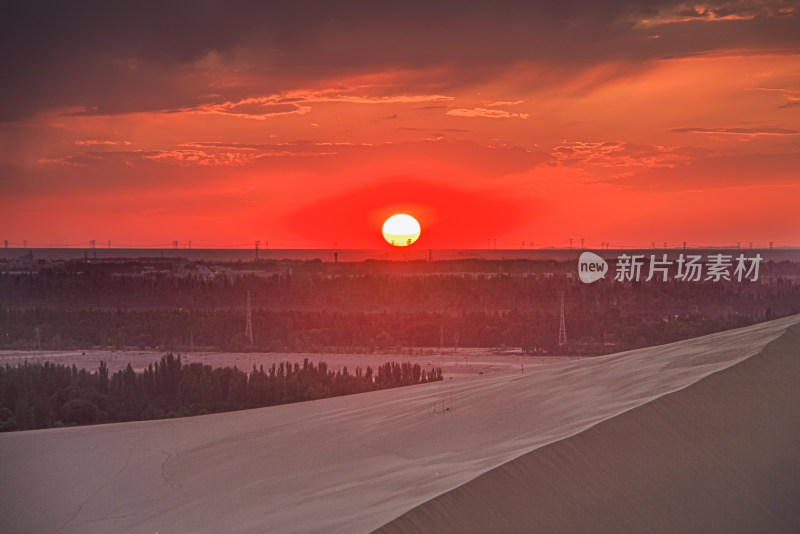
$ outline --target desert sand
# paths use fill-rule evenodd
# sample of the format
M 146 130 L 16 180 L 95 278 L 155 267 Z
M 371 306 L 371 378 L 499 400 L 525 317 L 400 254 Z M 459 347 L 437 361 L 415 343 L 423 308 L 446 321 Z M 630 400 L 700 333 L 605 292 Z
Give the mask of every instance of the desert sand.
M 431 532 L 484 533 L 488 532 L 569 533 L 603 532 L 726 533 L 800 533 L 800 332 L 797 325 L 785 335 L 768 345 L 759 355 L 710 376 L 688 388 L 660 398 L 601 423 L 581 433 L 526 454 L 420 506 L 375 532 L 383 534 Z
M 585 532 L 798 531 L 799 402 L 798 395 L 798 316 L 677 343 L 607 356 L 463 378 L 393 390 L 262 409 L 181 419 L 0 434 L 0 532 L 149 532 L 369 532 L 383 527 L 383 532 Z

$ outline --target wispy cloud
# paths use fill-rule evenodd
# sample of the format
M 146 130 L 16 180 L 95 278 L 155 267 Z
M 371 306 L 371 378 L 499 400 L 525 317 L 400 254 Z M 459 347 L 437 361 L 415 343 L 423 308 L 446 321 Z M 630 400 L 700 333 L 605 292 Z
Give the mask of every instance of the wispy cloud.
M 469 133 L 473 131 L 468 129 L 453 128 L 435 129 L 431 128 L 413 127 L 399 127 L 398 130 L 409 131 L 428 132 L 439 131 L 451 133 Z
M 242 151 L 185 149 L 179 148 L 177 149 L 144 151 L 140 150 L 104 152 L 93 152 L 65 156 L 60 158 L 43 158 L 38 161 L 42 166 L 59 165 L 71 167 L 84 167 L 102 164 L 108 162 L 121 162 L 129 165 L 146 160 L 168 164 L 183 166 L 240 166 L 249 164 L 260 158 L 267 156 L 267 154 Z M 285 154 L 274 152 L 268 155 L 291 155 L 287 150 Z
M 672 168 L 688 162 L 691 158 L 684 150 L 674 147 L 638 145 L 620 141 L 608 142 L 576 142 L 566 143 L 554 148 L 551 154 L 558 164 L 573 165 L 594 165 L 604 167 L 649 168 L 662 167 Z
M 486 106 L 489 107 L 512 106 L 518 105 L 523 103 L 526 101 L 522 100 L 518 100 L 514 101 L 502 101 L 487 103 Z
M 88 139 L 86 140 L 75 140 L 73 144 L 80 146 L 109 146 L 124 145 L 128 146 L 132 144 L 130 141 L 123 141 L 101 140 Z
M 749 138 L 763 136 L 788 136 L 800 134 L 800 131 L 789 129 L 773 127 L 745 128 L 733 127 L 735 128 L 711 128 L 689 127 L 675 128 L 670 130 L 677 133 L 686 133 L 712 135 L 718 135 L 735 136 Z
M 250 152 L 217 151 L 213 152 L 198 150 L 185 150 L 177 149 L 160 151 L 154 154 L 145 155 L 144 158 L 157 161 L 161 161 L 180 165 L 219 166 L 240 166 L 252 163 L 255 160 L 265 156 L 262 154 L 257 154 Z
M 752 89 L 755 91 L 774 92 L 779 94 L 785 98 L 785 103 L 777 107 L 781 108 L 788 108 L 800 106 L 800 89 L 794 88 L 773 88 L 760 87 Z
M 312 110 L 309 106 L 305 106 L 294 103 L 275 103 L 266 98 L 249 98 L 233 102 L 226 102 L 201 106 L 195 110 L 197 111 L 210 114 L 220 114 L 235 117 L 262 120 L 277 116 L 294 114 L 303 115 L 308 113 Z
M 797 4 L 791 0 L 711 0 L 702 2 L 691 1 L 663 7 L 655 14 L 640 21 L 642 25 L 649 26 L 661 24 L 671 24 L 695 21 L 747 21 L 766 18 L 780 18 L 791 17 L 797 13 Z
M 334 142 L 299 140 L 290 142 L 255 144 L 249 143 L 210 141 L 195 141 L 183 143 L 173 147 L 155 150 L 129 150 L 89 151 L 57 158 L 40 158 L 37 163 L 44 166 L 60 165 L 72 167 L 84 167 L 113 161 L 134 164 L 145 160 L 169 165 L 188 166 L 244 166 L 265 158 L 300 157 L 335 155 L 341 150 L 356 147 L 370 147 L 370 144 L 355 144 L 347 142 Z M 99 143 L 104 146 L 110 143 Z
M 525 113 L 513 113 L 508 111 L 495 109 L 479 108 L 465 109 L 467 108 L 450 109 L 446 114 L 450 116 L 474 118 L 492 118 L 494 119 L 503 118 L 529 119 L 529 114 Z
M 82 167 L 102 161 L 102 157 L 94 157 L 86 155 L 72 155 L 58 158 L 42 158 L 38 159 L 38 163 L 43 166 L 58 165 L 73 167 Z
M 365 94 L 348 94 L 346 90 L 326 89 L 328 90 L 300 90 L 258 97 L 252 97 L 234 101 L 202 105 L 194 110 L 203 113 L 219 114 L 261 120 L 280 115 L 295 114 L 302 115 L 311 112 L 311 104 L 330 103 L 365 104 L 367 105 L 434 102 L 451 101 L 453 97 L 435 94 L 405 94 L 383 95 L 378 96 Z M 353 93 L 359 89 L 349 89 Z

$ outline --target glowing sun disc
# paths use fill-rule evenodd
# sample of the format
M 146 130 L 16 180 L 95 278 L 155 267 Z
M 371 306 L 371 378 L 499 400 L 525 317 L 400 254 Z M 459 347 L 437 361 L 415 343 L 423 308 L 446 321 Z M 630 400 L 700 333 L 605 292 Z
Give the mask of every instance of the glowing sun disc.
M 421 227 L 417 220 L 411 216 L 406 214 L 397 214 L 388 218 L 383 224 L 382 233 L 385 240 L 390 244 L 396 246 L 407 246 L 412 244 L 419 238 Z

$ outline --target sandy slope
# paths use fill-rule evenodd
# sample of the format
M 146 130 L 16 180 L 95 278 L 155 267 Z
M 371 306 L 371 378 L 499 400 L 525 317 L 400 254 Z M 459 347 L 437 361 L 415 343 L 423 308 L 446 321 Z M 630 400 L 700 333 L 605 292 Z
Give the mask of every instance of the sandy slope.
M 686 388 L 617 416 L 577 435 L 536 450 L 488 472 L 458 488 L 425 503 L 375 532 L 382 534 L 449 532 L 464 534 L 493 532 L 558 533 L 614 532 L 714 533 L 800 533 L 800 324 L 772 343 L 760 354 Z
M 609 356 L 526 369 L 525 376 L 516 371 L 315 402 L 186 419 L 0 434 L 0 532 L 367 532 L 436 497 L 533 450 L 568 437 L 755 355 L 800 319 L 793 317 L 679 343 Z M 563 452 L 565 465 L 572 456 Z

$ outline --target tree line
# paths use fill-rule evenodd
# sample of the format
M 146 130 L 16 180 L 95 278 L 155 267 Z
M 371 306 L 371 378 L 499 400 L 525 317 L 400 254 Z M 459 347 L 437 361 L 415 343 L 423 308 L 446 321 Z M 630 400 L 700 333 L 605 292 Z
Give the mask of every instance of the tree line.
M 753 306 L 749 301 L 782 300 L 784 292 L 797 290 L 800 264 L 789 262 L 766 262 L 762 266 L 759 282 L 686 283 L 682 282 L 630 284 L 604 280 L 586 287 L 574 278 L 575 262 L 497 261 L 410 263 L 403 262 L 340 264 L 309 262 L 290 262 L 286 264 L 254 263 L 237 265 L 241 270 L 225 266 L 170 262 L 165 264 L 115 263 L 99 264 L 72 262 L 62 265 L 45 265 L 38 271 L 27 273 L 0 272 L 0 308 L 43 308 L 153 310 L 158 309 L 242 309 L 248 290 L 255 309 L 282 310 L 402 311 L 407 312 L 430 310 L 466 311 L 558 308 L 560 290 L 588 305 L 608 303 L 612 298 L 633 313 L 663 305 L 673 308 L 696 306 L 712 313 L 714 304 L 724 300 L 736 306 Z M 438 271 L 421 271 L 423 266 Z
M 61 266 L 45 264 L 39 271 L 25 274 L 0 273 L 0 349 L 23 350 L 43 349 L 132 348 L 184 352 L 194 350 L 297 352 L 346 352 L 361 353 L 411 351 L 420 347 L 520 347 L 533 352 L 567 351 L 573 354 L 598 354 L 669 342 L 800 312 L 800 264 L 789 262 L 765 262 L 759 282 L 617 282 L 611 279 L 586 285 L 569 276 L 575 267 L 574 262 L 510 260 L 472 260 L 445 262 L 364 262 L 345 264 L 314 262 L 254 262 L 220 266 L 219 276 L 210 278 L 211 264 L 165 261 L 148 264 L 140 262 L 102 263 L 69 262 Z M 558 347 L 559 295 L 564 292 L 568 347 Z M 252 301 L 253 343 L 245 334 L 247 293 Z
M 600 307 L 566 304 L 567 347 L 558 348 L 559 315 L 554 311 L 518 310 L 476 311 L 453 313 L 442 311 L 406 312 L 373 312 L 313 310 L 252 311 L 253 342 L 245 334 L 246 312 L 242 310 L 136 310 L 0 309 L 0 350 L 76 350 L 102 348 L 177 351 L 360 353 L 410 352 L 427 347 L 455 349 L 459 347 L 521 347 L 532 352 L 550 353 L 565 349 L 574 354 L 597 354 L 670 342 L 746 325 L 800 311 L 796 297 L 794 306 L 774 310 L 770 305 L 750 311 L 723 306 L 723 312 L 709 316 L 697 312 L 671 313 L 669 308 L 629 314 L 612 305 Z
M 198 363 L 183 364 L 180 357 L 169 353 L 137 374 L 130 365 L 112 375 L 103 361 L 95 372 L 50 362 L 0 366 L 0 431 L 22 430 L 77 425 L 145 420 L 197 415 L 269 406 L 379 390 L 442 380 L 441 368 L 423 369 L 419 364 L 386 362 L 375 369 L 357 367 L 352 374 L 346 367 L 336 371 L 329 369 L 325 361 L 315 364 L 307 359 L 302 363 L 282 362 L 265 370 L 262 366 L 245 372 L 234 367 L 216 368 Z

